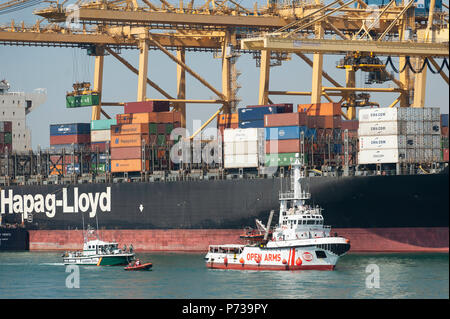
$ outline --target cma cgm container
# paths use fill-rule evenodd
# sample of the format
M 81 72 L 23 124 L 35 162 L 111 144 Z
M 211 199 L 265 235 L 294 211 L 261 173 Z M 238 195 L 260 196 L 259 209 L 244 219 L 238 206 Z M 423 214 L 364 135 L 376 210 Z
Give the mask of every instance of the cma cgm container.
M 50 125 L 50 136 L 72 135 L 90 134 L 91 128 L 91 124 L 89 123 L 72 123 L 70 124 L 54 124 Z

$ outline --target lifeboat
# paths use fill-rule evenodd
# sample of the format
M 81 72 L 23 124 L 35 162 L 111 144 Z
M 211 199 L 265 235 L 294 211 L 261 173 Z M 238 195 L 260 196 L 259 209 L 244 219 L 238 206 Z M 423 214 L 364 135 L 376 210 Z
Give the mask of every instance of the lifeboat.
M 152 263 L 144 263 L 136 266 L 135 264 L 131 265 L 128 265 L 128 266 L 124 268 L 124 270 L 129 271 L 146 270 L 150 270 L 152 267 Z

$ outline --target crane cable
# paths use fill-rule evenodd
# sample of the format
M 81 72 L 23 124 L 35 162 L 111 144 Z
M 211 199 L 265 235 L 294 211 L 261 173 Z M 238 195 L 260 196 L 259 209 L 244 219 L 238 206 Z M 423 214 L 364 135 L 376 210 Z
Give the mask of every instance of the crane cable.
M 440 73 L 446 66 L 448 70 L 449 68 L 449 64 L 446 58 L 445 57 L 441 65 L 438 70 L 434 70 L 428 58 L 426 57 L 424 58 L 422 66 L 418 69 L 415 69 L 412 65 L 409 56 L 406 56 L 405 63 L 402 68 L 401 67 L 399 71 L 394 65 L 391 56 L 389 56 L 386 61 L 385 66 L 389 64 L 395 73 L 400 73 L 404 72 L 407 67 L 415 74 L 420 73 L 424 70 L 424 69 L 426 65 L 429 69 L 431 73 L 436 74 Z
M 43 2 L 43 0 L 24 0 L 15 4 L 10 4 L 6 3 L 0 4 L 0 15 L 11 13 L 33 6 L 37 5 Z

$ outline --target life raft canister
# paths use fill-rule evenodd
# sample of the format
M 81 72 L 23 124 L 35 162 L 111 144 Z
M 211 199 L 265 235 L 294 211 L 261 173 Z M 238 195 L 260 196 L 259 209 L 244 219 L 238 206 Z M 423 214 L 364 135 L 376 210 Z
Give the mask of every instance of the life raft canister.
M 244 264 L 244 259 L 241 257 L 239 261 L 241 264 Z
M 286 259 L 283 259 L 282 262 L 283 264 L 287 264 L 287 263 Z
M 302 261 L 300 257 L 298 259 L 297 257 L 296 264 L 298 266 L 300 266 L 302 263 Z

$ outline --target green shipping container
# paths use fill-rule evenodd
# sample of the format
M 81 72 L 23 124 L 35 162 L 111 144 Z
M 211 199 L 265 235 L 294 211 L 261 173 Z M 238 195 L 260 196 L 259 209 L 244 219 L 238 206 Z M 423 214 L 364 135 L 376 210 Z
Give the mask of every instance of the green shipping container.
M 68 108 L 72 108 L 97 105 L 99 104 L 99 95 L 97 94 L 85 94 L 87 95 L 70 96 L 66 96 L 66 107 Z
M 288 166 L 292 164 L 295 160 L 295 157 L 296 153 L 279 153 L 277 154 L 266 154 L 265 157 L 265 166 Z M 306 164 L 308 161 L 308 157 L 306 153 L 305 155 L 305 160 Z
M 7 132 L 9 133 L 4 133 L 4 143 L 7 144 L 12 144 L 12 133 Z
M 92 163 L 91 168 L 93 172 L 100 173 L 105 173 L 107 167 L 105 163 L 101 164 L 97 164 L 99 165 L 93 164 Z M 107 171 L 109 172 L 110 170 L 108 169 Z M 108 167 L 109 169 L 109 164 Z
M 157 138 L 157 145 L 160 146 L 164 146 L 166 143 L 166 136 L 164 135 L 158 135 Z
M 115 119 L 105 119 L 101 120 L 97 120 L 91 121 L 91 131 L 94 130 L 109 130 L 112 125 L 117 125 L 117 120 Z
M 149 123 L 149 134 L 152 135 L 152 134 L 156 135 L 157 133 L 157 125 L 159 124 L 155 123 Z
M 174 125 L 171 123 L 167 123 L 166 126 L 166 134 L 170 134 L 174 128 Z

